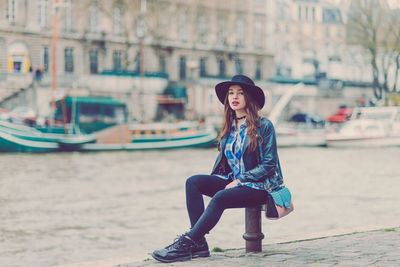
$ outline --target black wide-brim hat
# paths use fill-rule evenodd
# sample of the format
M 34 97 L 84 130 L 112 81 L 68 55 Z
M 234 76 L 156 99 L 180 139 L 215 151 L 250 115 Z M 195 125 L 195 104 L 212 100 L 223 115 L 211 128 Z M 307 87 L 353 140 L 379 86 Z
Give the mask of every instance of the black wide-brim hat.
M 223 105 L 230 86 L 234 85 L 238 85 L 242 87 L 242 89 L 246 91 L 257 104 L 261 110 L 265 103 L 265 96 L 263 91 L 260 87 L 256 86 L 254 82 L 248 77 L 244 75 L 236 75 L 232 77 L 231 81 L 227 81 L 223 82 L 220 83 L 215 86 L 215 90 L 218 98 Z

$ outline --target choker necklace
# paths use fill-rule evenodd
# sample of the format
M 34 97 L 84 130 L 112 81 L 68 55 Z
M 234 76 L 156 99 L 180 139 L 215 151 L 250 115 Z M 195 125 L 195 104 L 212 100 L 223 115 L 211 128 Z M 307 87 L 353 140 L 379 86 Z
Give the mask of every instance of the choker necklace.
M 246 115 L 244 115 L 244 116 L 236 118 L 234 119 L 237 121 L 241 120 L 246 118 Z

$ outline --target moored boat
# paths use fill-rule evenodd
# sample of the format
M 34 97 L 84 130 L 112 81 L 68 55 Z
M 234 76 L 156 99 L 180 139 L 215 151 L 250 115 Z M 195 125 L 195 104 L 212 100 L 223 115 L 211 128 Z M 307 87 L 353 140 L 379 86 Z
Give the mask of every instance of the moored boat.
M 36 128 L 4 121 L 0 121 L 0 152 L 49 152 L 73 150 L 85 143 L 93 142 L 95 139 L 93 135 L 71 134 L 68 135 L 63 133 L 50 133 L 42 132 Z
M 58 101 L 55 116 L 56 125 L 49 125 L 45 127 L 32 127 L 4 121 L 0 122 L 0 152 L 44 152 L 67 151 L 92 151 L 125 150 L 160 149 L 188 147 L 207 146 L 215 142 L 217 133 L 213 127 L 196 121 L 184 121 L 172 123 L 127 123 L 127 110 L 125 104 L 110 98 L 98 97 L 67 97 L 61 101 Z
M 334 147 L 360 147 L 383 146 L 396 146 L 400 145 L 400 107 L 366 107 L 364 108 L 355 108 L 351 117 L 337 132 L 327 134 L 326 140 L 327 146 Z
M 175 123 L 160 123 L 138 124 L 123 124 L 112 127 L 96 133 L 97 138 L 96 142 L 84 144 L 80 147 L 79 151 L 124 150 L 136 150 L 159 149 L 167 149 L 189 147 L 204 147 L 215 143 L 217 132 L 212 126 L 206 125 L 193 121 L 183 121 Z

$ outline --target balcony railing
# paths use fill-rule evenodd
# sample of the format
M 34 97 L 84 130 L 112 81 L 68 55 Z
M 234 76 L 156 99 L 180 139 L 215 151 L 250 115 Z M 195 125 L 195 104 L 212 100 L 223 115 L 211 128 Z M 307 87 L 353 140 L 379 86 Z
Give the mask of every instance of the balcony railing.
M 140 72 L 119 71 L 109 70 L 104 70 L 104 71 L 99 74 L 102 75 L 109 75 L 118 76 L 135 77 L 140 77 Z M 168 79 L 168 74 L 164 72 L 145 72 L 144 75 L 144 77 L 151 78 L 163 78 Z

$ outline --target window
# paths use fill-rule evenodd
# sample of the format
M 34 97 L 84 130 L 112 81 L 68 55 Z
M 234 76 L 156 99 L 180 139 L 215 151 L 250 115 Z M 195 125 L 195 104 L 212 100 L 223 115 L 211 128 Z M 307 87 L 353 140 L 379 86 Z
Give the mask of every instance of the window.
M 43 47 L 43 62 L 42 60 L 43 66 L 43 70 L 44 72 L 48 72 L 49 66 L 49 51 L 48 47 Z
M 241 60 L 240 59 L 236 59 L 235 64 L 235 74 L 243 74 L 243 64 Z
M 224 18 L 218 18 L 217 29 L 217 44 L 221 45 L 225 45 L 226 43 L 226 35 L 225 37 L 226 31 L 226 23 Z
M 338 38 L 341 38 L 342 36 L 342 30 L 339 28 L 337 28 L 337 30 L 336 34 Z
M 166 69 L 166 56 L 164 55 L 160 55 L 159 58 L 159 68 L 161 73 L 165 73 L 167 72 Z
M 307 7 L 305 7 L 305 20 L 308 21 L 309 19 L 309 8 Z
M 114 51 L 113 54 L 113 71 L 117 72 L 121 72 L 122 70 L 122 55 L 121 51 Z
M 178 36 L 180 41 L 185 42 L 187 41 L 187 18 L 186 13 L 185 11 L 181 11 L 179 14 L 178 32 Z
M 120 8 L 116 7 L 113 11 L 113 34 L 116 35 L 121 35 L 122 31 L 122 13 Z
M 225 60 L 221 59 L 219 59 L 219 75 L 220 77 L 224 77 L 226 74 L 226 69 Z
M 341 11 L 337 8 L 324 8 L 322 11 L 322 21 L 325 23 L 337 24 L 341 24 L 342 22 L 342 18 Z
M 245 22 L 243 18 L 238 18 L 236 22 L 236 44 L 241 47 L 245 46 L 244 45 L 245 35 Z
M 277 21 L 275 24 L 275 33 L 279 33 L 280 31 L 280 25 Z
M 98 73 L 98 51 L 96 50 L 90 50 L 89 53 L 90 72 L 91 74 L 95 74 Z
M 278 17 L 280 20 L 284 20 L 286 17 L 285 7 L 284 6 L 280 6 L 279 9 L 279 13 Z
M 65 4 L 66 4 L 65 8 L 64 23 L 64 31 L 68 32 L 72 31 L 73 25 L 73 5 L 72 0 L 64 0 Z
M 207 19 L 205 15 L 201 15 L 200 17 L 199 15 L 198 23 L 199 39 L 200 43 L 205 44 L 206 44 L 208 40 L 207 41 L 208 35 L 208 26 Z
M 300 4 L 298 7 L 298 20 L 301 21 L 302 19 L 302 7 Z
M 206 70 L 206 58 L 201 58 L 200 61 L 200 77 L 205 77 L 207 75 Z
M 326 27 L 325 32 L 325 36 L 328 37 L 330 36 L 330 31 L 329 27 Z
M 74 72 L 74 68 L 73 53 L 73 48 L 65 48 L 64 52 L 65 60 L 65 72 L 69 72 L 70 73 Z
M 98 32 L 98 8 L 95 4 L 91 4 L 89 7 L 89 22 L 88 24 L 90 33 L 91 32 Z
M 315 7 L 312 7 L 312 21 L 315 22 L 316 18 Z
M 7 0 L 7 4 L 6 15 L 7 20 L 11 23 L 14 23 L 16 19 L 17 7 L 16 0 Z
M 180 58 L 179 67 L 179 76 L 180 80 L 185 80 L 186 78 L 186 58 L 185 56 L 181 56 Z
M 255 79 L 257 80 L 261 80 L 262 78 L 262 62 L 258 60 L 257 62 L 256 60 L 256 64 Z
M 48 17 L 48 0 L 39 0 L 38 3 L 38 23 L 41 27 L 45 27 L 47 25 Z
M 102 113 L 101 106 L 97 104 L 89 103 L 79 103 L 78 106 L 79 113 L 78 116 L 78 120 L 80 124 L 83 124 L 94 123 L 102 121 Z
M 265 0 L 254 0 L 254 4 L 256 8 L 260 8 L 264 7 L 264 4 Z
M 137 52 L 136 59 L 136 72 L 141 73 L 141 57 L 140 52 Z
M 160 8 L 160 14 L 159 14 L 160 16 L 159 21 L 160 19 L 159 23 L 160 27 L 162 27 L 164 30 L 168 25 L 169 21 L 168 6 L 164 6 Z
M 264 43 L 264 31 L 263 33 L 264 25 L 264 17 L 262 16 L 258 16 L 256 17 L 255 18 L 255 26 L 254 24 L 255 30 L 255 35 L 254 39 L 255 43 L 255 46 L 260 48 L 263 47 Z

